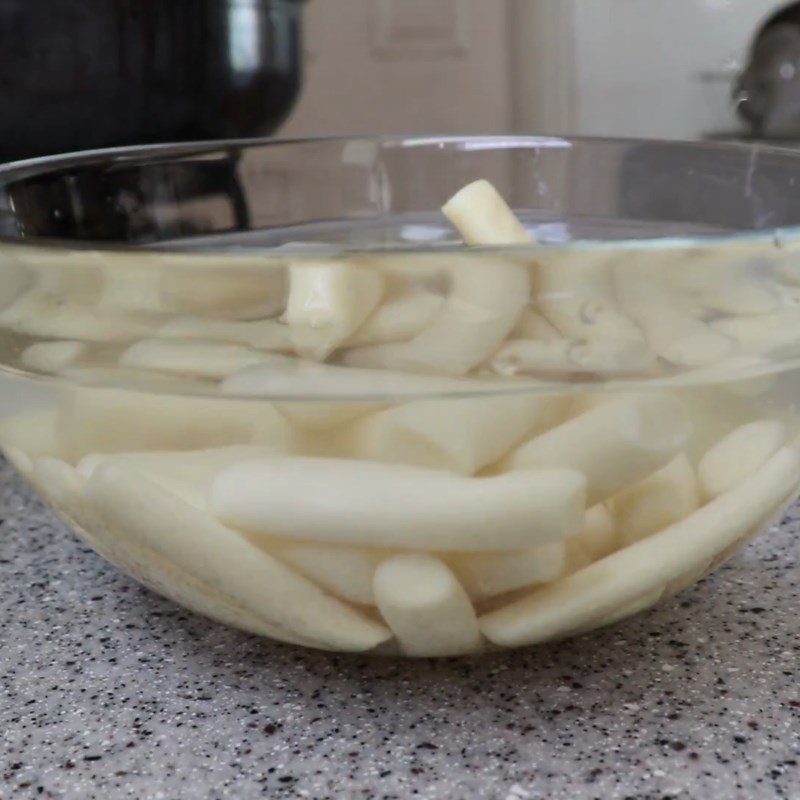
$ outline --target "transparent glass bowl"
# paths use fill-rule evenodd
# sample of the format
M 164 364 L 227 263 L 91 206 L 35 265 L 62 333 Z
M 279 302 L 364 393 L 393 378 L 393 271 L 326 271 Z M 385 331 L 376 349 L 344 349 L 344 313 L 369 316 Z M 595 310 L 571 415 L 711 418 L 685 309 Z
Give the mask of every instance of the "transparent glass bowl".
M 619 621 L 696 582 L 779 516 L 800 488 L 798 385 L 800 369 L 800 154 L 746 146 L 520 137 L 397 138 L 219 143 L 125 149 L 23 162 L 0 169 L 0 443 L 6 456 L 65 520 L 99 552 L 154 590 L 215 619 L 276 639 L 322 649 L 415 656 L 452 656 L 554 640 Z

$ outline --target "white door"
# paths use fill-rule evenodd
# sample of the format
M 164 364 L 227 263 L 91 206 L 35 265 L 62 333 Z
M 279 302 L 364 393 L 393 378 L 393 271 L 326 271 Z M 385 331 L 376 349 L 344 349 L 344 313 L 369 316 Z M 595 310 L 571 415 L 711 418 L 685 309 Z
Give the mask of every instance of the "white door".
M 515 37 L 517 91 L 517 119 L 520 129 L 602 135 L 642 136 L 660 138 L 697 138 L 713 133 L 734 131 L 738 125 L 732 103 L 732 89 L 746 62 L 750 45 L 764 21 L 787 4 L 787 0 L 512 0 Z

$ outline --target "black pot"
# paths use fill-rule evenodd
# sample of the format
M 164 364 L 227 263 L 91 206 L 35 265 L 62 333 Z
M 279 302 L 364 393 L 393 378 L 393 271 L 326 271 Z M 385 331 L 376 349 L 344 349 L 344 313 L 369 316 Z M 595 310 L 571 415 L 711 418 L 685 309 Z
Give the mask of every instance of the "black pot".
M 299 92 L 301 80 L 301 0 L 0 0 L 0 162 L 54 153 L 133 144 L 259 136 L 272 133 L 288 114 Z

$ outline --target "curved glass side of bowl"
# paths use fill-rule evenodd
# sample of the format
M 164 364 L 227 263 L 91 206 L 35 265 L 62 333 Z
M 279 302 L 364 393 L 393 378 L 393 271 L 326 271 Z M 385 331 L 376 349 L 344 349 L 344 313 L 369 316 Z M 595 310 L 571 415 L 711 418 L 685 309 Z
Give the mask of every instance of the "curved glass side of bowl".
M 104 556 L 147 585 L 202 614 L 278 640 L 331 650 L 426 657 L 460 655 L 557 639 L 619 621 L 696 582 L 779 516 L 800 489 L 800 423 L 795 404 L 800 376 L 800 273 L 793 193 L 800 157 L 788 152 L 733 147 L 510 137 L 333 140 L 150 148 L 27 162 L 0 171 L 0 444 L 5 455 L 69 524 Z

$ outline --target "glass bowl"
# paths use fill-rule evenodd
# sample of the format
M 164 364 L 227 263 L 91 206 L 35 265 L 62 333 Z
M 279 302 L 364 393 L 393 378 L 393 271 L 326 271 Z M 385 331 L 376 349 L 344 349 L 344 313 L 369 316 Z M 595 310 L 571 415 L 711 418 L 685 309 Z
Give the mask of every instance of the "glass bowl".
M 800 154 L 767 147 L 528 137 L 390 137 L 296 141 L 248 141 L 124 149 L 22 162 L 0 169 L 0 443 L 7 458 L 66 522 L 96 550 L 143 583 L 204 615 L 274 639 L 321 649 L 425 657 L 469 654 L 562 638 L 621 620 L 696 582 L 780 516 L 800 488 L 798 381 L 800 374 Z

